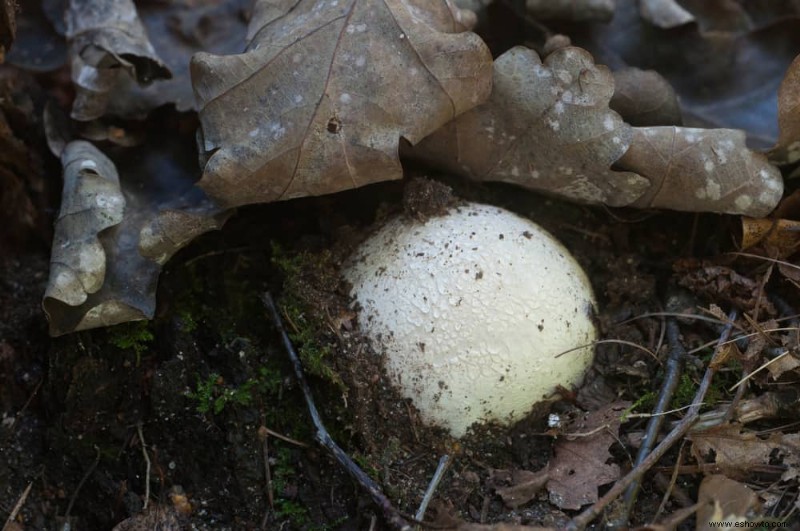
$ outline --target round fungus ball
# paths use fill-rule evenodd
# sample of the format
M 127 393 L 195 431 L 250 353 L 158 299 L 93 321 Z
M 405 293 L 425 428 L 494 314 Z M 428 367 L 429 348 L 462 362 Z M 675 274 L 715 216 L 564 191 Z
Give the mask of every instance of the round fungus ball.
M 557 386 L 569 387 L 579 384 L 591 362 L 596 331 L 592 318 L 594 299 L 589 280 L 569 252 L 545 230 L 529 220 L 498 207 L 469 203 L 423 222 L 400 216 L 385 225 L 363 243 L 345 265 L 344 276 L 353 285 L 351 294 L 360 307 L 359 322 L 363 331 L 385 359 L 388 374 L 404 395 L 412 400 L 425 422 L 447 428 L 454 437 L 461 437 L 473 423 L 487 421 L 510 424 L 526 416 L 536 404 L 552 396 Z

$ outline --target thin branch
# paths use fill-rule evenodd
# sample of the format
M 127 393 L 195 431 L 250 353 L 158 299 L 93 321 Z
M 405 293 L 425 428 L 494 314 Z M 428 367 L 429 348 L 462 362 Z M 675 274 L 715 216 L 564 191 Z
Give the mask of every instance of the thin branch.
M 666 325 L 667 340 L 670 346 L 670 350 L 666 365 L 666 373 L 652 417 L 649 422 L 634 464 L 634 468 L 642 463 L 652 450 L 655 445 L 666 417 L 662 414 L 668 407 L 679 384 L 682 371 L 683 362 L 686 356 L 686 351 L 680 339 L 680 331 L 677 322 L 674 318 L 668 318 Z M 631 483 L 624 494 L 623 505 L 615 519 L 609 524 L 614 528 L 626 526 L 641 485 L 641 477 Z
M 429 504 L 438 486 L 449 466 L 451 462 L 451 459 L 449 455 L 443 455 L 440 459 L 436 470 L 431 480 L 422 500 L 415 516 L 416 520 L 421 521 L 423 520 Z
M 138 422 L 136 426 L 141 446 L 144 459 L 146 464 L 145 483 L 145 494 L 143 508 L 144 512 L 148 508 L 150 496 L 150 481 L 151 463 L 143 435 L 142 423 Z
M 379 485 L 362 470 L 338 445 L 331 437 L 323 423 L 314 401 L 299 358 L 285 328 L 279 312 L 270 293 L 264 293 L 262 300 L 272 320 L 282 339 L 285 348 L 290 358 L 298 384 L 303 394 L 310 415 L 316 431 L 315 438 L 354 479 L 370 494 L 374 503 L 380 507 L 388 524 L 394 528 L 403 531 L 410 531 L 413 527 L 392 505 L 390 500 L 383 493 Z
M 676 443 L 689 432 L 692 426 L 699 417 L 699 412 L 705 396 L 716 372 L 716 364 L 721 351 L 719 344 L 727 340 L 730 335 L 734 325 L 733 323 L 738 314 L 734 309 L 729 315 L 729 320 L 721 335 L 713 358 L 709 364 L 695 396 L 691 407 L 683 419 L 643 461 L 632 469 L 625 477 L 621 479 L 603 496 L 594 504 L 574 518 L 566 528 L 572 531 L 584 530 L 590 522 L 599 516 L 607 506 L 615 500 L 632 484 L 637 481 Z
M 64 519 L 68 521 L 73 507 L 79 493 L 82 488 L 90 476 L 94 471 L 98 465 L 100 460 L 100 450 L 98 446 L 95 446 L 96 455 L 95 459 L 87 471 L 81 479 L 78 485 L 72 495 L 68 504 Z
M 20 511 L 24 505 L 31 491 L 33 485 L 33 481 L 31 481 L 24 490 L 9 515 L 3 527 L 3 531 L 10 530 L 12 529 L 12 524 L 16 518 Z

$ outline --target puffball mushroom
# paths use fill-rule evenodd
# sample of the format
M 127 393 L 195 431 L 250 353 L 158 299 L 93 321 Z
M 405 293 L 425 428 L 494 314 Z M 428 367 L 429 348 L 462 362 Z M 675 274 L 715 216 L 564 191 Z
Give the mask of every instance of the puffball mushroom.
M 526 416 L 536 404 L 552 396 L 557 386 L 577 386 L 591 363 L 596 330 L 592 320 L 594 298 L 588 278 L 568 251 L 536 223 L 501 208 L 470 202 L 424 222 L 403 217 L 393 219 L 366 240 L 347 261 L 342 274 L 352 286 L 351 295 L 360 307 L 359 324 L 376 349 L 384 354 L 387 373 L 404 395 L 411 399 L 425 422 L 447 428 L 454 437 L 461 437 L 473 423 L 486 420 L 508 425 Z

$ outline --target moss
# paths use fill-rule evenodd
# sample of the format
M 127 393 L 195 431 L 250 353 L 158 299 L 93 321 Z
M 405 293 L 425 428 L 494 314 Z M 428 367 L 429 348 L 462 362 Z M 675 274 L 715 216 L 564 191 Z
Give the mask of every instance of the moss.
M 673 396 L 670 406 L 671 409 L 679 409 L 691 405 L 697 393 L 698 383 L 689 374 L 683 374 L 681 378 L 680 382 Z M 724 386 L 720 386 L 720 382 L 715 382 L 708 390 L 703 402 L 705 406 L 710 406 L 720 401 L 724 393 Z
M 289 336 L 295 347 L 307 373 L 334 384 L 340 391 L 346 393 L 347 389 L 341 377 L 334 368 L 331 359 L 333 349 L 330 339 L 325 333 L 330 327 L 323 307 L 318 300 L 320 293 L 318 283 L 335 284 L 338 280 L 330 280 L 331 271 L 336 269 L 331 265 L 332 259 L 329 253 L 325 252 L 317 254 L 307 252 L 289 253 L 273 241 L 272 246 L 272 262 L 283 277 L 283 291 L 278 301 L 288 328 Z
M 120 349 L 134 351 L 136 358 L 137 367 L 141 361 L 141 357 L 150 347 L 150 345 L 155 338 L 149 321 L 134 321 L 136 322 L 125 323 L 109 328 L 109 342 Z
M 271 468 L 273 481 L 272 485 L 276 494 L 274 505 L 275 516 L 279 519 L 286 520 L 295 527 L 300 527 L 310 523 L 309 511 L 305 506 L 283 496 L 288 486 L 296 482 L 297 478 L 297 472 L 294 465 L 294 458 L 291 450 L 284 446 L 277 446 L 274 463 Z
M 630 406 L 624 410 L 621 416 L 623 423 L 632 412 L 651 411 L 656 404 L 657 396 L 657 391 L 648 391 L 643 394 Z
M 212 413 L 216 415 L 222 413 L 226 406 L 230 404 L 247 407 L 254 403 L 258 395 L 265 395 L 272 396 L 277 395 L 281 384 L 281 378 L 280 374 L 262 366 L 259 370 L 258 376 L 249 379 L 239 386 L 226 386 L 224 379 L 219 373 L 213 372 L 204 379 L 198 377 L 196 390 L 187 392 L 186 396 L 197 402 L 196 411 L 202 414 Z

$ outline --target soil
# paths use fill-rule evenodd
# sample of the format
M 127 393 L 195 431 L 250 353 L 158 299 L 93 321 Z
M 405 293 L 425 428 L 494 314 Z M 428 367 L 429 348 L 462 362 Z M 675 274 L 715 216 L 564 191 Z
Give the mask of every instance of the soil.
M 39 304 L 47 276 L 47 254 L 40 252 L 23 253 L 3 261 L 1 370 L 4 417 L 0 458 L 0 506 L 9 511 L 32 483 L 17 519 L 30 529 L 110 529 L 382 529 L 382 517 L 365 492 L 313 441 L 313 428 L 285 352 L 261 302 L 261 293 L 274 293 L 305 364 L 318 408 L 335 441 L 379 484 L 399 511 L 414 515 L 441 455 L 454 457 L 427 516 L 444 523 L 454 520 L 562 526 L 572 515 L 550 504 L 544 493 L 520 509 L 510 510 L 496 494 L 498 471 L 539 470 L 550 461 L 554 438 L 538 415 L 510 429 L 486 425 L 459 442 L 421 424 L 412 404 L 398 396 L 381 371 L 380 360 L 361 337 L 337 268 L 352 247 L 381 219 L 404 211 L 417 217 L 435 214 L 455 196 L 504 206 L 537 221 L 564 242 L 588 272 L 600 300 L 598 322 L 604 334 L 656 348 L 658 319 L 645 319 L 618 327 L 612 323 L 661 308 L 672 277 L 670 265 L 677 257 L 713 252 L 728 230 L 726 217 L 608 210 L 571 205 L 501 185 L 474 185 L 436 175 L 438 180 L 389 183 L 331 196 L 242 209 L 220 232 L 204 235 L 174 258 L 161 276 L 156 319 L 49 339 Z M 639 351 L 614 345 L 598 346 L 597 364 L 582 393 L 553 407 L 564 416 L 615 393 L 635 402 L 644 385 L 656 384 L 656 364 Z M 645 488 L 634 522 L 648 522 L 663 493 L 656 487 Z M 618 447 L 623 468 L 628 455 Z
M 0 97 L 0 131 L 8 124 L 12 149 L 0 146 L 0 190 L 12 190 L 1 203 L 0 286 L 0 522 L 14 514 L 3 530 L 343 530 L 388 529 L 383 513 L 358 483 L 316 441 L 311 418 L 284 346 L 261 301 L 265 292 L 274 295 L 299 355 L 326 428 L 348 456 L 377 483 L 396 509 L 407 518 L 416 513 L 442 455 L 452 458 L 424 519 L 433 528 L 451 528 L 462 523 L 563 527 L 578 511 L 559 508 L 542 489 L 522 505 L 509 504 L 500 494 L 523 471 L 538 472 L 549 464 L 561 435 L 540 411 L 512 427 L 479 426 L 460 441 L 421 423 L 414 406 L 391 386 L 371 345 L 358 332 L 358 317 L 337 270 L 346 256 L 381 221 L 392 215 L 409 215 L 424 221 L 459 199 L 500 205 L 536 221 L 563 242 L 586 271 L 598 297 L 597 325 L 605 342 L 597 344 L 595 364 L 581 389 L 563 390 L 563 399 L 549 409 L 566 423 L 615 402 L 633 403 L 637 412 L 649 412 L 664 375 L 664 310 L 719 306 L 752 309 L 768 277 L 763 262 L 730 265 L 714 257 L 735 248 L 736 219 L 724 216 L 578 206 L 506 185 L 471 183 L 408 165 L 406 179 L 328 196 L 241 208 L 220 231 L 200 236 L 168 262 L 160 278 L 155 319 L 50 338 L 41 302 L 48 278 L 50 233 L 58 206 L 59 162 L 47 153 L 42 124 L 24 120 L 42 115 L 43 96 L 23 86 L 25 116 L 9 113 L 8 107 L 22 105 Z M 694 467 L 669 486 L 671 471 L 680 458 L 676 449 L 647 475 L 630 523 L 641 526 L 694 504 L 703 470 Z M 647 419 L 633 419 L 623 424 L 607 459 L 624 474 L 630 467 Z M 680 321 L 682 344 L 707 356 L 720 331 L 699 321 Z M 708 359 L 689 358 L 678 408 L 692 399 Z M 524 41 L 521 31 L 500 20 L 486 39 L 496 51 Z M 64 103 L 71 99 L 67 69 L 36 78 Z M 785 293 L 787 308 L 798 307 L 796 289 L 775 273 L 765 289 Z M 176 138 L 195 165 L 193 126 L 160 134 Z M 741 373 L 729 372 L 718 377 L 717 399 L 726 399 Z M 796 492 L 778 504 L 776 515 L 796 502 Z M 704 258 L 714 258 L 716 271 L 703 266 Z M 735 298 L 723 297 L 735 282 Z M 20 216 L 6 216 L 18 204 Z M 0 89 L 9 81 L 4 69 Z M 15 84 L 22 74 L 12 69 Z

